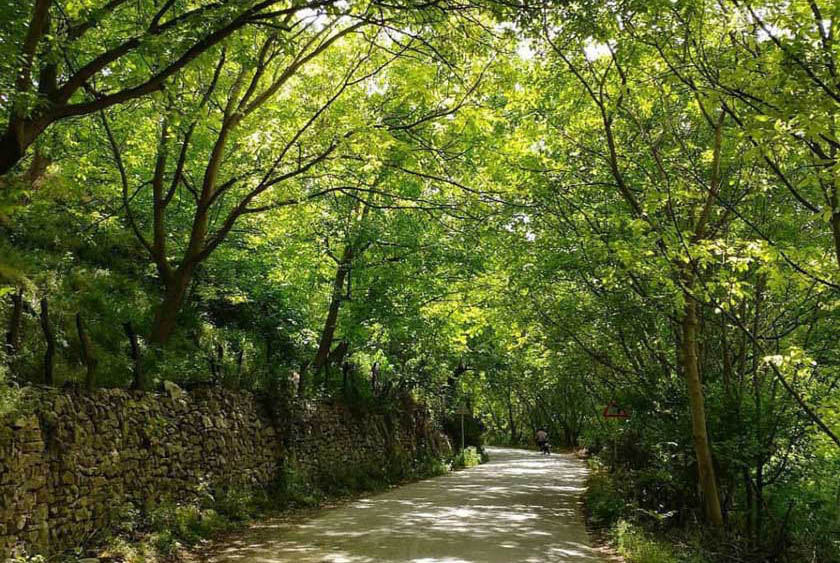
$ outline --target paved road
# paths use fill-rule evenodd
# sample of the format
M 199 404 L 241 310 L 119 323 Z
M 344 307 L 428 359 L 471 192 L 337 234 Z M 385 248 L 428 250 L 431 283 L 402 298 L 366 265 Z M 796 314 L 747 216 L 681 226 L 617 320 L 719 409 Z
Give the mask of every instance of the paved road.
M 209 560 L 214 563 L 267 563 L 300 562 L 361 563 L 406 562 L 418 563 L 603 562 L 608 560 L 592 547 L 580 515 L 580 496 L 584 491 L 585 466 L 569 454 L 554 454 L 548 457 L 522 450 L 490 448 L 491 461 L 482 466 L 411 484 L 322 513 L 309 520 L 293 522 L 270 521 L 261 523 L 232 538 L 227 545 L 216 550 Z

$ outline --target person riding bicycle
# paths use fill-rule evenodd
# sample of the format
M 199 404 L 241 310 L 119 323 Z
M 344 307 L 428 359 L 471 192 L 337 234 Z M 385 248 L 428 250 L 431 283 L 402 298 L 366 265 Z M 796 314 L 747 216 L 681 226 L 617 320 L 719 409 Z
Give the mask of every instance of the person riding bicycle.
M 541 428 L 537 430 L 535 437 L 538 447 L 540 451 L 544 454 L 549 453 L 548 446 L 548 434 L 545 429 Z

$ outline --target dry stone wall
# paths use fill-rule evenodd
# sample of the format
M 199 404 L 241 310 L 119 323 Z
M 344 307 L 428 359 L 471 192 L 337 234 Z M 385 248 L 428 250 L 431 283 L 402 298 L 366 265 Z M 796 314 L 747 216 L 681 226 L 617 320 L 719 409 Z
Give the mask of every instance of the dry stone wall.
M 445 440 L 431 430 L 421 408 L 393 420 L 351 411 L 339 405 L 307 405 L 294 407 L 280 426 L 271 421 L 252 394 L 218 389 L 206 389 L 187 393 L 168 383 L 165 393 L 146 393 L 104 389 L 92 393 L 68 392 L 51 389 L 26 389 L 20 414 L 0 418 L 0 562 L 21 545 L 30 553 L 53 554 L 86 542 L 93 533 L 108 528 L 128 503 L 138 508 L 149 507 L 162 500 L 188 500 L 204 486 L 264 486 L 272 483 L 285 460 L 291 460 L 318 481 L 340 466 L 376 467 L 388 463 L 389 452 L 398 451 L 415 458 L 423 448 L 440 448 Z

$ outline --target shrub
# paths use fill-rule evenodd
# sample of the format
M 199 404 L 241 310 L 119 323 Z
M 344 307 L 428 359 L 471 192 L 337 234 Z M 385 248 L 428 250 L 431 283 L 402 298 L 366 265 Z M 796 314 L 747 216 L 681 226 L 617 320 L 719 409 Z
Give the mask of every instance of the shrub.
M 203 539 L 231 527 L 230 521 L 211 508 L 201 508 L 194 504 L 183 504 L 179 505 L 163 504 L 150 511 L 149 518 L 150 526 L 154 533 L 164 542 L 168 534 L 174 540 L 190 545 L 194 544 Z
M 288 506 L 310 506 L 318 504 L 319 493 L 312 484 L 310 479 L 293 460 L 287 460 L 278 471 L 274 482 L 267 491 L 264 508 L 270 509 Z
M 464 468 L 468 468 L 476 466 L 482 463 L 482 455 L 476 447 L 470 446 L 459 452 L 454 458 L 452 464 L 454 469 Z
M 224 489 L 218 490 L 215 493 L 212 507 L 222 516 L 234 522 L 242 522 L 254 516 L 256 499 L 254 494 L 250 489 L 239 487 L 232 487 Z
M 586 506 L 591 524 L 598 526 L 610 526 L 620 518 L 626 507 L 625 499 L 616 486 L 613 478 L 608 474 L 602 471 L 593 471 L 588 480 L 588 490 L 586 498 Z
M 677 559 L 667 544 L 658 542 L 650 537 L 639 527 L 625 520 L 619 520 L 613 531 L 613 537 L 619 553 L 626 559 L 627 563 L 679 563 Z

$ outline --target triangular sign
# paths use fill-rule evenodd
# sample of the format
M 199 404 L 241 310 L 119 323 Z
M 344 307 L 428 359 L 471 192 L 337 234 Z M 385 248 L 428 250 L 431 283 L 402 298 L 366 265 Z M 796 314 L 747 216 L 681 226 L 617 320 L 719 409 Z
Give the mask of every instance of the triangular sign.
M 627 412 L 619 407 L 615 401 L 610 401 L 605 408 L 603 412 L 603 418 L 628 418 L 629 416 Z

